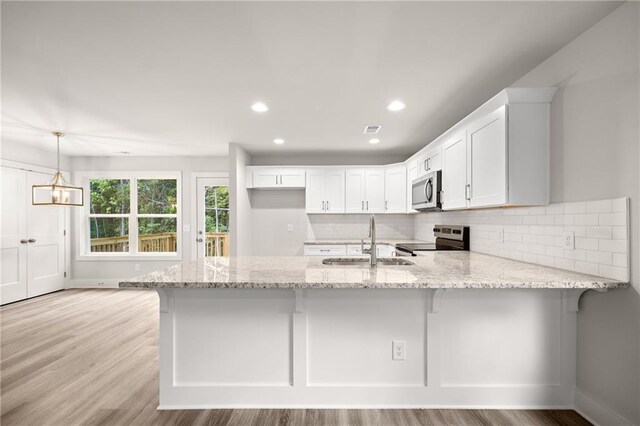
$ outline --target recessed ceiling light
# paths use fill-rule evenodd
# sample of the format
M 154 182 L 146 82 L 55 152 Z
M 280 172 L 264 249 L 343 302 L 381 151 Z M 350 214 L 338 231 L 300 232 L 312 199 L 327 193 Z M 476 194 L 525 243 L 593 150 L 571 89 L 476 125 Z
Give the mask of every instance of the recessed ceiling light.
M 269 109 L 266 104 L 265 104 L 261 102 L 255 102 L 251 107 L 252 110 L 260 113 L 268 111 Z
M 279 145 L 284 144 L 285 141 L 284 140 L 280 138 L 277 138 L 273 140 L 274 143 Z
M 402 101 L 398 100 L 393 100 L 387 107 L 387 109 L 390 111 L 399 111 L 403 110 L 406 106 Z
M 380 139 L 374 138 L 372 139 L 370 139 L 369 142 L 371 144 L 378 144 L 380 141 Z

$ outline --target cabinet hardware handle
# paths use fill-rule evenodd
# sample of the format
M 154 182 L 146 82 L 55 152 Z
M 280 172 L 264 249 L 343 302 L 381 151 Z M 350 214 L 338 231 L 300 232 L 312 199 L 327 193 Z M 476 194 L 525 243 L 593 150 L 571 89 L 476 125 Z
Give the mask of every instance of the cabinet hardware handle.
M 470 184 L 467 184 L 465 187 L 465 197 L 468 201 L 469 200 L 471 199 L 470 192 Z
M 20 243 L 25 244 L 27 244 L 29 241 L 26 239 L 22 239 L 21 238 Z
M 362 206 L 361 208 L 364 212 L 364 201 L 362 201 Z
M 368 200 L 366 202 L 366 210 L 369 211 Z
M 326 210 L 329 211 L 329 201 L 326 201 Z
M 388 201 L 385 201 L 385 211 L 388 210 Z
M 28 242 L 31 243 L 35 243 L 36 241 L 36 239 L 28 239 Z
M 326 202 L 322 201 L 322 210 L 325 211 L 325 203 Z
M 278 175 L 276 175 L 275 178 L 275 183 L 277 186 L 278 182 Z

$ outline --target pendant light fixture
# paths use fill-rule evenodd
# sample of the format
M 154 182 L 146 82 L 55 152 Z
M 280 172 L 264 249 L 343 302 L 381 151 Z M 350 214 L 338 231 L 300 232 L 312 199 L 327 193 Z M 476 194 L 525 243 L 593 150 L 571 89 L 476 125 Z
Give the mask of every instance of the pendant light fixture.
M 49 205 L 72 206 L 83 206 L 84 196 L 83 188 L 70 185 L 63 177 L 60 168 L 60 157 L 59 146 L 60 138 L 65 135 L 60 132 L 51 132 L 57 139 L 57 172 L 51 181 L 45 184 L 32 186 L 32 205 Z

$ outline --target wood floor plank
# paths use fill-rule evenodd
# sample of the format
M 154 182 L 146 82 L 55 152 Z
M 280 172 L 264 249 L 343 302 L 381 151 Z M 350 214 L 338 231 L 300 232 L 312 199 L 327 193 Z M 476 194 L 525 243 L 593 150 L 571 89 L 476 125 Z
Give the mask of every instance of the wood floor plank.
M 315 409 L 209 410 L 182 410 L 158 411 L 158 295 L 152 290 L 126 290 L 88 289 L 63 291 L 0 307 L 0 422 L 3 426 L 20 425 L 126 425 L 297 426 L 321 426 L 524 425 L 528 426 L 541 425 L 583 426 L 590 423 L 572 410 L 319 410 Z

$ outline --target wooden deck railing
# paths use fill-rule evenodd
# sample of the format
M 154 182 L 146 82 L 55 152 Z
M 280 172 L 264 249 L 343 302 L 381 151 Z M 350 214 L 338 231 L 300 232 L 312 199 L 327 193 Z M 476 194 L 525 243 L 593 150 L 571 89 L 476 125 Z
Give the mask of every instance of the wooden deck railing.
M 157 234 L 140 235 L 138 242 L 138 248 L 139 252 L 173 252 L 177 251 L 177 239 L 175 233 L 161 233 Z M 207 233 L 205 243 L 205 256 L 229 256 L 230 251 L 229 244 L 229 233 Z M 91 239 L 91 252 L 126 252 L 129 248 L 128 236 L 120 236 L 122 237 L 104 238 L 97 238 Z

